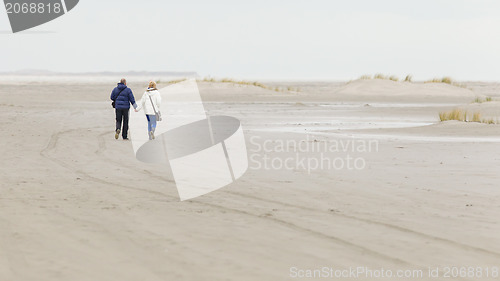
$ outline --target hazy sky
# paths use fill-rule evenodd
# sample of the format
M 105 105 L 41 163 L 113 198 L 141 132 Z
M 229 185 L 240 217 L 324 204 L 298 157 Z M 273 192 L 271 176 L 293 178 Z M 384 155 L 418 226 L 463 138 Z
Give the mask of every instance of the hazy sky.
M 417 80 L 447 75 L 460 80 L 500 80 L 500 0 L 425 0 L 415 1 L 393 0 L 302 0 L 202 1 L 128 0 L 80 0 L 79 5 L 66 15 L 24 33 L 12 34 L 5 10 L 0 10 L 0 71 L 27 69 L 44 69 L 75 72 L 144 70 L 157 71 L 195 71 L 204 76 L 209 75 L 219 77 L 279 79 L 347 79 L 356 78 L 363 74 L 383 73 L 404 76 L 410 72 Z

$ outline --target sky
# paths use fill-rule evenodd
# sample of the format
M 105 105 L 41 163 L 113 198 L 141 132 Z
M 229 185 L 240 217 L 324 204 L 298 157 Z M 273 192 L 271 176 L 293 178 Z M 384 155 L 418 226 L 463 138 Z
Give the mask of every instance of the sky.
M 214 0 L 210 1 L 126 0 L 80 0 L 79 4 L 67 14 L 48 23 L 20 33 L 12 34 L 5 10 L 0 9 L 0 71 L 13 71 L 27 69 L 45 69 L 60 72 L 141 71 L 194 71 L 203 76 L 255 79 L 339 80 L 354 79 L 365 74 L 381 73 L 405 77 L 408 73 L 418 80 L 449 76 L 459 80 L 500 81 L 500 0 L 424 0 L 416 1 L 394 0 L 266 0 L 238 1 Z

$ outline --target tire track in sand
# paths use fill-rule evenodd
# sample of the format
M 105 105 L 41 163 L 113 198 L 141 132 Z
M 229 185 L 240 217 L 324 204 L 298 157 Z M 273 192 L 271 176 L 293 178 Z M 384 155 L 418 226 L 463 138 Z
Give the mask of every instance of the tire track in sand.
M 361 253 L 386 260 L 399 265 L 412 265 L 409 262 L 371 249 L 340 238 L 297 225 L 289 221 L 276 218 L 263 216 L 246 211 L 216 204 L 198 201 L 189 201 L 196 204 L 230 212 L 237 213 L 259 219 L 266 220 L 285 226 L 291 229 L 312 235 L 319 238 L 333 242 L 345 247 L 350 248 Z M 95 177 L 85 172 L 74 169 L 71 169 L 71 163 L 67 163 L 55 157 L 50 156 L 50 151 L 56 148 L 60 137 L 63 135 L 81 129 L 70 129 L 53 134 L 49 143 L 41 155 L 53 161 L 57 164 L 92 181 L 106 185 L 116 185 L 116 183 Z M 174 200 L 178 200 L 178 197 L 166 194 L 165 193 L 121 184 L 121 187 L 137 191 L 144 192 L 157 196 L 162 196 Z M 134 172 L 138 172 L 135 167 L 121 163 L 119 163 L 120 167 L 124 167 Z M 104 145 L 99 150 L 101 157 L 106 149 L 105 140 L 100 143 Z M 159 176 L 155 176 L 158 180 L 165 181 L 165 178 Z M 116 161 L 105 157 L 109 161 L 116 163 Z M 101 138 L 108 132 L 100 134 Z
M 392 224 L 345 214 L 334 213 L 327 211 L 323 211 L 309 207 L 295 205 L 275 200 L 262 198 L 257 196 L 240 193 L 232 191 L 221 190 L 221 192 L 242 198 L 246 202 L 250 199 L 255 200 L 260 203 L 264 202 L 272 204 L 277 204 L 283 206 L 296 209 L 300 212 L 307 211 L 315 214 L 324 215 L 351 220 L 371 225 L 375 225 L 394 231 L 400 232 L 417 237 L 420 239 L 426 239 L 445 244 L 450 247 L 452 247 L 467 251 L 479 253 L 496 258 L 500 258 L 500 253 L 482 248 L 458 242 L 444 238 L 435 236 Z M 243 214 L 262 217 L 261 215 L 250 213 L 242 210 L 210 203 L 203 202 L 202 204 L 238 211 Z M 281 222 L 291 227 L 297 227 L 303 230 L 311 230 L 308 228 L 299 226 L 288 221 L 270 217 L 264 217 L 277 222 Z M 172 180 L 159 176 L 155 175 L 149 171 L 145 170 L 148 174 L 161 181 L 173 182 Z M 99 141 L 105 144 L 104 133 L 98 136 L 103 139 Z M 358 246 L 346 240 L 342 240 L 348 244 L 345 245 Z M 324 235 L 322 232 L 312 231 L 317 234 Z M 110 161 L 119 164 L 118 162 L 106 157 Z M 129 166 L 126 168 L 133 170 L 133 168 Z M 272 209 L 272 205 L 268 209 Z

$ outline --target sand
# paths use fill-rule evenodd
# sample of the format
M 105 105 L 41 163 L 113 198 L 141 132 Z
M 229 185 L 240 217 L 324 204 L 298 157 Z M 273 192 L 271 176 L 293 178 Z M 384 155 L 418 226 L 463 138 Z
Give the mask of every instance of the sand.
M 255 87 L 201 82 L 199 86 L 208 113 L 229 115 L 240 119 L 245 132 L 249 154 L 254 160 L 246 174 L 235 183 L 202 197 L 180 202 L 169 167 L 142 163 L 135 159 L 130 142 L 114 139 L 114 114 L 108 99 L 113 83 L 62 83 L 37 81 L 26 85 L 0 84 L 0 152 L 2 156 L 0 175 L 0 280 L 289 280 L 297 269 L 368 267 L 375 269 L 423 269 L 450 266 L 480 266 L 484 268 L 500 265 L 500 172 L 500 125 L 457 122 L 438 123 L 438 112 L 469 105 L 479 96 L 491 96 L 497 84 L 477 83 L 468 90 L 447 85 L 407 84 L 390 81 L 356 81 L 349 84 L 329 82 L 295 82 L 302 92 L 277 92 Z M 377 151 L 338 151 L 327 154 L 344 159 L 349 155 L 364 158 L 366 165 L 362 170 L 281 168 L 265 170 L 253 167 L 266 155 L 277 160 L 296 157 L 294 149 L 279 151 L 279 144 L 288 141 L 313 145 L 355 141 L 377 141 Z M 500 106 L 497 102 L 480 104 L 492 115 Z M 131 83 L 137 99 L 141 97 L 145 84 Z M 265 153 L 257 148 L 267 142 L 274 150 Z M 314 158 L 318 153 L 305 151 L 299 156 Z M 435 278 L 434 280 L 474 280 L 470 278 Z M 288 82 L 276 82 L 272 85 L 284 85 Z

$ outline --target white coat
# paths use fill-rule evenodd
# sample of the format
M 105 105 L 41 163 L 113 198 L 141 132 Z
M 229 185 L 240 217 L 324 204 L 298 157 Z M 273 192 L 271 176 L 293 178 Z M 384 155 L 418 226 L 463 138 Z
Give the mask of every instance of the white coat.
M 137 111 L 144 109 L 145 114 L 148 115 L 154 115 L 158 112 L 160 111 L 161 101 L 161 96 L 158 90 L 150 89 L 148 89 L 143 95 L 137 109 Z M 154 105 L 154 109 L 153 108 L 152 102 Z

